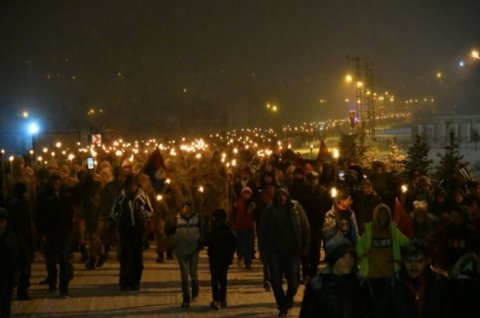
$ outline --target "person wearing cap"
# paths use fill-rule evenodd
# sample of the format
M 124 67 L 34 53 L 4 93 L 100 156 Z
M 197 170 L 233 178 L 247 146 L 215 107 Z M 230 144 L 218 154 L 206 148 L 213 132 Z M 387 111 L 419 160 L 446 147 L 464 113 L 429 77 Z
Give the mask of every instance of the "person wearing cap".
M 314 277 L 310 281 L 306 286 L 300 312 L 300 317 L 318 317 L 335 318 L 339 317 L 352 318 L 372 317 L 373 311 L 373 294 L 368 280 L 362 276 L 357 272 L 356 253 L 354 245 L 346 238 L 342 236 L 336 236 L 329 241 L 326 245 L 326 255 L 327 267 Z
M 245 165 L 240 170 L 240 177 L 233 183 L 233 187 L 235 199 L 237 199 L 241 197 L 241 193 L 244 188 L 247 187 L 251 189 L 253 195 L 257 195 L 257 187 L 255 182 L 252 178 L 252 175 L 251 170 L 249 166 Z
M 203 247 L 206 230 L 206 225 L 203 219 L 198 212 L 194 209 L 192 201 L 187 198 L 177 215 L 175 224 L 173 229 L 167 232 L 174 233 L 175 241 L 175 249 L 180 270 L 182 295 L 183 300 L 180 308 L 189 308 L 192 300 L 195 300 L 199 294 L 199 283 L 198 272 L 199 252 Z
M 229 266 L 231 263 L 235 251 L 237 240 L 231 228 L 227 223 L 227 214 L 224 209 L 218 208 L 212 214 L 212 223 L 211 230 L 206 234 L 205 243 L 208 247 L 208 252 L 209 266 L 211 277 L 212 299 L 210 306 L 216 310 L 227 307 L 226 294 L 227 296 L 227 278 Z
M 135 181 L 134 176 L 130 176 L 125 179 L 123 188 L 115 201 L 112 211 L 111 216 L 115 221 L 117 225 L 120 248 L 120 265 L 119 282 L 121 291 L 138 291 L 140 287 L 141 278 L 143 270 L 143 240 L 145 232 L 145 221 L 153 215 L 153 209 L 148 197 Z
M 428 236 L 426 241 L 432 260 L 432 265 L 436 268 L 442 271 L 449 272 L 462 255 L 469 252 L 476 252 L 480 251 L 480 232 L 474 227 L 467 222 L 467 209 L 463 206 L 456 206 L 451 209 L 447 223 L 441 226 Z
M 434 318 L 441 318 L 454 317 L 452 314 L 452 306 L 450 290 L 450 285 L 446 277 L 431 270 L 430 266 L 431 260 L 427 247 L 423 241 L 415 239 L 401 247 L 401 254 L 402 260 L 400 269 L 387 278 L 386 289 L 379 299 L 375 302 L 375 317 L 382 318 L 409 318 L 413 317 Z
M 266 263 L 270 270 L 270 280 L 280 317 L 284 317 L 293 306 L 299 283 L 301 257 L 308 253 L 310 245 L 310 228 L 307 217 L 302 206 L 296 201 L 290 199 L 288 189 L 281 187 L 276 190 L 274 200 L 263 213 L 259 228 L 259 247 L 262 254 L 266 256 Z M 287 279 L 288 287 L 286 291 L 282 288 L 283 276 Z
M 11 304 L 13 289 L 15 285 L 15 281 L 14 280 L 17 274 L 21 264 L 21 256 L 17 238 L 8 224 L 9 220 L 8 212 L 4 208 L 0 207 L 0 317 L 10 317 L 11 313 Z

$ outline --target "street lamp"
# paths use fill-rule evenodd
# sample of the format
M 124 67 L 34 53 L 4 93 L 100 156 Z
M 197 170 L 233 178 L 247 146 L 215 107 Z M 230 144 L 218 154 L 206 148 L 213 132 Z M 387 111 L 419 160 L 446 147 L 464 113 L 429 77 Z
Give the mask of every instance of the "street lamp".
M 472 58 L 476 59 L 480 59 L 480 54 L 478 50 L 472 50 L 471 55 Z
M 40 127 L 37 122 L 31 122 L 27 124 L 27 132 L 31 139 L 26 141 L 28 142 L 29 141 L 31 142 L 31 145 L 27 145 L 27 148 L 35 149 L 35 137 L 40 131 Z M 28 147 L 29 146 L 31 147 Z

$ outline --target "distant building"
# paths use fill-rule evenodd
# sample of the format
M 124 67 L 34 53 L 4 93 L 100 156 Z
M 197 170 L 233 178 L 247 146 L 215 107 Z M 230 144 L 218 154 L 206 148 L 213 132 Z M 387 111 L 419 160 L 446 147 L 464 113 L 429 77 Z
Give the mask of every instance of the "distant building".
M 451 115 L 437 115 L 428 120 L 423 120 L 420 122 L 414 122 L 412 129 L 412 136 L 419 135 L 424 136 L 427 142 L 434 144 L 443 144 L 448 142 L 449 132 L 453 130 L 457 139 L 461 143 L 472 142 L 472 135 L 480 132 L 480 115 L 465 116 Z

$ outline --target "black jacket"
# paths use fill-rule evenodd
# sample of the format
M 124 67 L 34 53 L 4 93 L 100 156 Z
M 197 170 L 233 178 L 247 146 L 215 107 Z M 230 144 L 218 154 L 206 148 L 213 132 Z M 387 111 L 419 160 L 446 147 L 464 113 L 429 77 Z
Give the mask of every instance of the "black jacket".
M 345 318 L 356 318 L 373 317 L 373 294 L 370 285 L 366 279 L 362 277 L 357 273 L 353 273 L 341 276 L 333 274 L 327 270 L 312 278 L 305 289 L 304 296 L 301 307 L 300 317 Z
M 73 226 L 73 201 L 68 188 L 62 188 L 58 194 L 55 194 L 49 186 L 39 197 L 37 204 L 38 205 L 36 218 L 37 228 L 40 233 L 41 234 L 46 236 L 49 241 L 63 241 L 69 237 Z
M 416 282 L 411 281 L 403 270 L 398 271 L 387 278 L 387 287 L 383 297 L 378 301 L 376 315 L 379 318 L 387 317 L 396 318 L 414 318 L 419 317 L 417 308 L 416 297 L 409 286 L 409 284 L 413 284 L 417 286 L 421 281 L 424 286 L 423 309 L 422 318 L 444 318 L 451 317 L 451 297 L 449 289 L 449 282 L 445 277 L 428 269 L 422 279 Z
M 233 232 L 229 226 L 225 223 L 221 223 L 212 225 L 212 229 L 207 233 L 205 243 L 208 247 L 208 255 L 211 260 L 226 261 L 229 265 L 232 260 L 233 256 L 235 252 L 237 240 Z

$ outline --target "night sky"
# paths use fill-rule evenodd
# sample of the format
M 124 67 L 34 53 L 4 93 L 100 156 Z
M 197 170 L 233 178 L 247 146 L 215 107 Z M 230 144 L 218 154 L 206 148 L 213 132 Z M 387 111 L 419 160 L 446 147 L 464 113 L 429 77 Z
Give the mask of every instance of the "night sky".
M 480 48 L 480 0 L 357 0 L 275 1 L 258 0 L 124 1 L 105 0 L 48 1 L 2 1 L 0 5 L 0 56 L 2 60 L 0 76 L 0 108 L 13 112 L 26 108 L 56 127 L 69 127 L 103 123 L 115 129 L 155 127 L 159 131 L 192 125 L 221 127 L 278 122 L 292 122 L 345 116 L 350 106 L 343 99 L 353 91 L 343 82 L 344 74 L 355 71 L 355 62 L 345 56 L 365 58 L 373 69 L 377 90 L 389 90 L 399 98 L 430 95 L 443 91 L 458 91 L 459 85 L 467 91 L 478 91 L 480 69 L 469 65 L 459 74 L 458 62 L 466 57 L 473 48 Z M 276 103 L 280 110 L 278 114 L 267 114 L 265 108 L 266 103 Z M 93 107 L 104 110 L 101 115 L 87 116 L 87 110 Z M 445 75 L 441 84 L 434 76 L 439 70 Z

